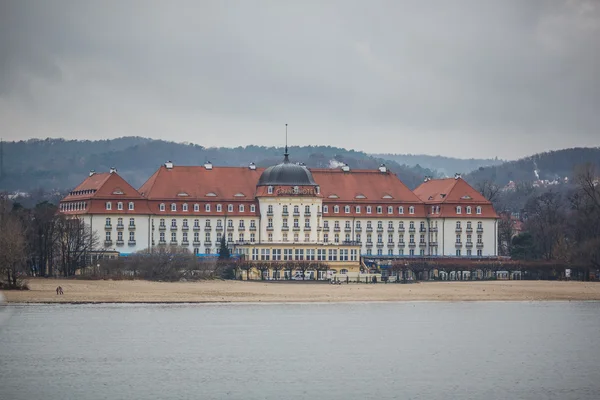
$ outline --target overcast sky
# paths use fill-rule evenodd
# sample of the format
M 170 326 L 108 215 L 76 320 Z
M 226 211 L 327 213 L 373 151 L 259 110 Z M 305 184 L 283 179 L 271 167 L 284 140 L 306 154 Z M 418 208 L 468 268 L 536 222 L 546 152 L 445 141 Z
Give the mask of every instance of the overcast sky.
M 284 145 L 284 124 L 289 123 L 290 145 L 324 144 L 372 152 L 439 154 L 460 157 L 497 157 L 511 159 L 549 149 L 600 145 L 600 1 L 502 0 L 328 1 L 324 0 L 224 1 L 46 1 L 0 0 L 0 135 L 6 140 L 53 137 L 76 138 L 110 138 L 131 135 L 197 143 L 205 146 Z

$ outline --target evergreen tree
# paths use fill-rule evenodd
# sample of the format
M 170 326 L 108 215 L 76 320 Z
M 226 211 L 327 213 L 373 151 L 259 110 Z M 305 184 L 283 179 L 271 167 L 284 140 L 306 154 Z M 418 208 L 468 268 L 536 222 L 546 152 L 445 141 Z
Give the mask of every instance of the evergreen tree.
M 223 235 L 222 239 L 221 237 L 219 256 L 219 260 L 225 260 L 230 258 L 230 252 L 226 242 L 225 235 Z

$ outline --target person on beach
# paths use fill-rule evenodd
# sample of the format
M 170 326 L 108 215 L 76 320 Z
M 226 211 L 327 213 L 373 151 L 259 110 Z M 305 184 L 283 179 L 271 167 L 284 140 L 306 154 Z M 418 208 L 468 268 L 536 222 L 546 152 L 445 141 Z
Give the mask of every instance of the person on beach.
M 59 292 L 60 286 L 56 288 L 56 294 L 59 295 Z
M 57 293 L 58 295 L 62 295 L 64 294 L 63 290 L 61 286 L 58 286 L 57 289 Z

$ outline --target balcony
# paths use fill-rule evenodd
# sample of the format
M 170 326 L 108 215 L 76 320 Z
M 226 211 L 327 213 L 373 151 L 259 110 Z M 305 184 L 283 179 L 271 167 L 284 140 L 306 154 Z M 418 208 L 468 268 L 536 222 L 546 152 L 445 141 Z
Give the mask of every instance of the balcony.
M 298 226 L 294 226 L 293 229 L 294 232 L 298 232 L 300 231 L 300 227 Z
M 228 232 L 233 232 L 235 230 L 234 226 L 228 226 L 227 229 Z
M 135 246 L 136 244 L 136 240 L 129 240 L 128 243 L 129 246 Z
M 426 242 L 422 241 L 419 242 L 419 247 L 422 247 L 420 248 L 426 247 Z
M 281 230 L 284 231 L 289 231 L 289 226 L 285 225 L 283 226 L 282 226 Z
M 384 243 L 382 242 L 377 242 L 377 245 L 375 245 L 379 248 L 383 248 L 384 247 Z
M 117 247 L 118 246 L 120 246 L 124 245 L 124 241 L 121 239 L 119 241 L 119 238 L 116 242 Z
M 371 241 L 367 241 L 366 243 L 366 247 L 371 247 L 373 246 L 373 242 Z
M 416 246 L 416 242 L 409 242 L 409 247 L 411 248 L 415 248 Z
M 112 244 L 112 240 L 105 240 L 104 243 L 105 246 L 111 246 Z
M 216 226 L 215 231 L 218 232 L 223 232 L 223 228 L 224 230 L 223 226 Z
M 398 230 L 399 233 L 403 233 L 405 232 L 405 228 L 403 227 L 399 227 Z
M 159 230 L 162 231 L 166 230 L 166 225 L 159 225 Z
M 311 212 L 305 212 L 304 215 L 306 217 L 310 217 L 311 216 Z
M 438 227 L 430 227 L 429 230 L 431 232 L 438 232 Z
M 362 228 L 360 226 L 356 226 L 358 227 L 355 227 L 355 232 L 362 232 Z
M 420 233 L 424 233 L 426 232 L 426 228 L 425 227 L 421 227 L 419 230 Z
M 185 241 L 182 241 L 182 246 L 189 246 L 189 242 L 187 240 L 183 240 Z
M 256 226 L 250 226 L 249 229 L 249 231 L 255 231 L 257 230 Z
M 334 228 L 334 232 L 340 232 L 341 230 L 339 226 L 335 227 Z
M 387 242 L 387 247 L 394 247 L 394 242 Z
M 344 241 L 340 244 L 344 245 L 351 246 L 361 246 L 361 242 L 359 241 Z
M 478 242 L 476 245 L 477 248 L 483 248 L 484 246 L 483 242 Z
M 112 225 L 110 224 L 106 224 L 105 227 L 106 230 L 112 230 Z
M 188 231 L 189 229 L 189 225 L 182 225 L 182 231 Z
M 176 231 L 177 229 L 177 225 L 171 225 L 170 228 L 171 231 Z
M 267 226 L 266 229 L 267 231 L 271 231 L 271 233 L 274 229 L 274 227 L 272 226 Z
M 205 240 L 204 244 L 206 247 L 210 247 L 212 244 L 211 240 Z
M 405 246 L 405 242 L 403 241 L 399 241 L 398 244 L 399 247 L 403 247 Z
M 329 226 L 324 226 L 323 229 L 324 232 L 328 232 L 330 231 Z
M 201 244 L 202 243 L 198 240 L 194 240 L 193 243 L 194 246 L 200 246 Z
M 382 233 L 383 231 L 383 227 L 378 227 L 377 230 L 378 233 Z
M 324 229 L 322 227 L 318 226 L 317 229 L 318 232 L 322 231 Z
M 473 232 L 473 228 L 467 227 L 465 230 L 466 233 L 471 233 Z
M 170 243 L 170 245 L 176 245 L 179 243 L 175 240 L 171 240 Z
M 350 233 L 352 231 L 351 227 L 345 227 L 344 230 L 346 233 Z
M 318 211 L 317 214 L 317 216 L 320 216 L 318 217 L 322 216 L 322 212 Z
M 166 241 L 164 240 L 159 240 L 159 245 L 166 245 Z
M 416 228 L 413 227 L 409 228 L 409 232 L 412 233 L 416 232 L 415 231 L 415 229 Z
M 473 246 L 473 242 L 466 242 L 465 244 L 466 248 L 472 248 Z
M 438 246 L 438 242 L 432 241 L 428 243 L 430 244 L 429 245 L 432 247 L 436 247 Z
M 294 217 L 299 217 L 300 215 L 299 211 L 294 211 L 293 214 Z
M 122 230 L 124 229 L 124 225 L 122 224 L 117 224 L 117 230 Z
M 245 231 L 245 229 L 246 229 L 244 225 L 240 225 L 239 227 L 238 225 L 238 231 Z
M 273 216 L 273 211 L 267 211 L 266 215 L 269 216 Z
M 194 225 L 193 228 L 194 231 L 200 231 L 200 226 L 198 225 Z
M 136 225 L 131 225 L 131 223 L 128 227 L 129 230 L 136 230 Z
M 283 211 L 282 214 L 283 217 L 285 217 L 289 216 L 289 213 L 287 211 Z
M 209 225 L 205 225 L 204 229 L 206 232 L 210 232 L 212 229 L 213 228 Z
M 309 226 L 304 226 L 303 230 L 306 231 L 311 231 L 311 227 Z
M 457 233 L 462 233 L 462 228 L 456 228 L 455 231 Z
M 368 232 L 373 232 L 373 228 L 371 227 L 367 227 L 366 230 L 366 232 L 370 233 Z
M 388 227 L 387 232 L 390 233 L 394 233 L 395 231 L 393 227 Z
M 477 233 L 483 233 L 483 228 L 477 228 Z
M 462 247 L 462 242 L 455 242 L 455 247 Z

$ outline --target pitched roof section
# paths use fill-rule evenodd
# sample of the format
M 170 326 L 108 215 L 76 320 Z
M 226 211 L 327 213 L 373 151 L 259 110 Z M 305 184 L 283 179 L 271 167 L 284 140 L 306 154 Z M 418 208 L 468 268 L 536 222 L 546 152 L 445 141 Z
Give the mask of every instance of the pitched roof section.
M 314 179 L 320 186 L 324 199 L 334 198 L 338 201 L 345 202 L 398 202 L 421 203 L 420 199 L 405 185 L 400 180 L 396 175 L 390 172 L 383 173 L 378 171 L 368 170 L 354 170 L 347 172 L 337 169 L 311 169 Z
M 119 175 L 115 172 L 111 173 L 97 173 L 90 176 L 86 179 L 65 197 L 64 201 L 101 198 L 114 199 L 122 198 L 129 199 L 142 198 L 137 190 L 128 183 Z
M 140 187 L 139 192 L 144 198 L 157 200 L 181 198 L 178 194 L 183 193 L 189 195 L 182 198 L 221 200 L 244 200 L 253 201 L 256 190 L 256 184 L 264 169 L 260 168 L 252 169 L 241 167 L 215 167 L 208 169 L 202 166 L 174 166 L 170 168 L 162 166 Z M 242 192 L 246 197 L 239 196 Z
M 489 204 L 490 202 L 475 189 L 461 178 L 448 178 L 444 179 L 433 179 L 423 183 L 413 191 L 418 196 L 420 200 L 426 203 L 476 203 Z

